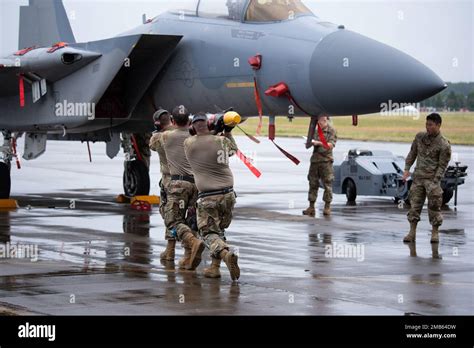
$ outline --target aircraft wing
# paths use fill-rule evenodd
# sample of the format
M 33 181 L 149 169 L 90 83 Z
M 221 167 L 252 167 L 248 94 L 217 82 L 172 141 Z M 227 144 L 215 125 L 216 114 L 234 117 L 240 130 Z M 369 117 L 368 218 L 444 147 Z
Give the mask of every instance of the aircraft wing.
M 132 48 L 124 57 L 119 60 L 119 69 L 114 75 L 106 90 L 101 93 L 101 97 L 97 104 L 96 113 L 96 118 L 125 118 L 129 117 L 133 110 L 144 96 L 153 81 L 157 76 L 170 58 L 175 49 L 181 40 L 183 36 L 150 34 L 142 34 L 135 41 Z M 103 59 L 108 59 L 108 55 L 115 61 L 114 55 L 104 51 L 100 45 L 96 47 L 88 45 L 86 49 L 91 49 L 95 51 L 102 51 L 104 55 Z M 116 40 L 125 41 L 124 48 L 128 43 L 126 37 L 110 39 L 113 43 Z
M 52 111 L 57 103 L 65 101 L 78 104 L 87 103 L 95 103 L 95 120 L 93 127 L 99 129 L 110 125 L 110 119 L 126 120 L 146 93 L 149 87 L 170 58 L 183 36 L 152 34 L 138 34 L 84 43 L 74 43 L 53 52 L 49 52 L 53 47 L 33 49 L 19 57 L 13 55 L 0 60 L 0 100 L 6 100 L 0 106 L 0 114 L 11 114 L 8 118 L 0 118 L 0 126 L 9 129 L 27 129 L 34 126 L 38 129 L 54 126 L 59 122 L 71 130 L 80 131 L 81 125 L 92 127 L 87 117 L 72 117 L 58 119 Z M 25 116 L 25 111 L 30 115 L 35 115 L 34 120 Z M 13 65 L 20 58 L 21 63 L 19 67 Z M 19 101 L 24 99 L 24 107 Z
M 67 128 L 69 134 L 109 128 L 125 122 L 132 117 L 133 112 L 141 100 L 147 100 L 147 92 L 153 81 L 160 73 L 182 39 L 181 35 L 143 34 L 143 32 L 125 34 L 108 39 L 82 43 L 77 43 L 70 26 L 65 8 L 60 0 L 29 0 L 29 5 L 20 7 L 19 51 L 0 60 L 0 129 L 8 129 L 14 131 L 47 131 Z M 84 108 L 95 110 L 95 120 Z

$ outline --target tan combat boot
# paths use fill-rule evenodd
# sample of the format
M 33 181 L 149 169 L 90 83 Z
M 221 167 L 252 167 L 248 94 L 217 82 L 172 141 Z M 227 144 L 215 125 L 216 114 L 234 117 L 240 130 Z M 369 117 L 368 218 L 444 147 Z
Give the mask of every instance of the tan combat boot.
M 312 217 L 315 217 L 315 202 L 310 202 L 310 206 L 305 210 L 301 213 L 304 215 Z
M 183 246 L 190 249 L 189 261 L 186 266 L 186 270 L 195 270 L 199 265 L 201 261 L 201 255 L 205 248 L 205 246 L 202 240 L 198 239 L 190 232 L 186 232 L 183 237 Z
M 221 259 L 224 260 L 225 263 L 230 273 L 231 279 L 234 280 L 238 280 L 240 277 L 240 269 L 238 265 L 238 256 L 232 252 L 231 252 L 227 250 L 223 250 L 220 254 Z
M 411 222 L 410 225 L 410 230 L 408 234 L 404 237 L 403 241 L 404 243 L 408 243 L 415 242 L 416 240 L 416 233 L 417 223 L 415 222 Z
M 210 267 L 204 269 L 203 273 L 206 278 L 220 278 L 221 276 L 220 269 L 221 259 L 216 258 L 212 257 L 212 262 Z
M 439 226 L 433 226 L 432 229 L 432 234 L 430 242 L 433 243 L 439 243 Z
M 178 265 L 180 269 L 186 269 L 186 267 L 189 263 L 191 255 L 191 248 L 184 247 L 185 252 L 184 253 L 184 257 L 179 260 Z
M 324 216 L 330 216 L 331 214 L 331 210 L 330 203 L 325 203 L 325 205 L 323 213 Z
M 174 261 L 175 257 L 175 249 L 176 241 L 174 240 L 168 240 L 168 242 L 166 248 L 160 255 L 160 259 L 164 261 Z

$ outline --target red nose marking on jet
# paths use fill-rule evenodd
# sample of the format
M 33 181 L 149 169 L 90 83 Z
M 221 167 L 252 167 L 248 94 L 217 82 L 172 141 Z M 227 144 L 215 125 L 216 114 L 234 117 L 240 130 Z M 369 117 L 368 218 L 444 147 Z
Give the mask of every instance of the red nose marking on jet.
M 312 115 L 305 111 L 293 97 L 288 86 L 285 82 L 281 82 L 269 87 L 265 93 L 267 96 L 278 97 L 287 97 L 292 104 L 308 115 Z M 319 138 L 321 142 L 326 149 L 329 149 L 329 146 L 320 125 L 318 124 L 318 132 Z M 310 139 L 307 140 L 310 141 Z

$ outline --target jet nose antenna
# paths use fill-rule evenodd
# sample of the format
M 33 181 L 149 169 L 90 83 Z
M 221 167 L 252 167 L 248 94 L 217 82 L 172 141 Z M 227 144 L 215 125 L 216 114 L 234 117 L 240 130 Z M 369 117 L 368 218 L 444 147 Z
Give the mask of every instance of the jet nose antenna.
M 316 47 L 310 63 L 310 76 L 313 93 L 326 112 L 333 115 L 339 115 L 362 114 L 380 112 L 383 105 L 390 103 L 416 103 L 433 96 L 447 87 L 445 83 L 431 70 L 417 60 L 398 50 L 386 45 L 353 32 L 345 30 L 340 30 L 325 37 Z

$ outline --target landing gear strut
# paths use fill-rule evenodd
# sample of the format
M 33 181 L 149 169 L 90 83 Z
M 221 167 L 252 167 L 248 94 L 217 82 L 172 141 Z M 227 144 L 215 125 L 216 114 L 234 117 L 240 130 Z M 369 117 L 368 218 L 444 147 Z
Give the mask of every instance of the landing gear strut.
M 12 140 L 11 132 L 7 131 L 3 131 L 3 143 L 0 149 L 0 199 L 10 199 L 11 183 L 11 161 L 13 157 L 13 154 L 11 146 L 11 138 Z
M 125 155 L 123 182 L 124 194 L 128 197 L 140 196 L 144 195 L 145 196 L 149 195 L 150 189 L 149 164 L 149 153 L 146 148 L 146 136 L 122 133 L 122 145 Z

